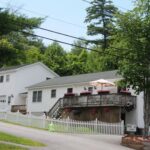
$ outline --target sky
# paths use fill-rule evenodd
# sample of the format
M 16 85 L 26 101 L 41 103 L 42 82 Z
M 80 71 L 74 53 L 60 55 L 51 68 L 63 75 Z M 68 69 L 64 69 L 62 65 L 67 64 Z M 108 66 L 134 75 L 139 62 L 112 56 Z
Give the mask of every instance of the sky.
M 90 39 L 92 38 L 86 35 L 87 30 L 86 26 L 88 25 L 84 23 L 84 22 L 86 15 L 86 9 L 89 5 L 89 3 L 88 3 L 83 0 L 29 0 L 31 1 L 25 0 L 0 0 L 0 7 L 9 7 L 19 12 L 20 13 L 24 14 L 29 17 L 40 17 L 45 18 L 45 20 L 40 27 L 44 28 L 74 36 L 79 37 Z M 35 32 L 36 34 L 57 40 L 63 41 L 68 43 L 72 43 L 76 40 L 75 39 L 48 32 L 40 30 L 36 30 Z M 132 9 L 133 5 L 133 0 L 112 0 L 117 7 L 123 11 L 126 11 Z M 65 45 L 61 43 L 62 46 L 66 51 L 70 49 L 70 46 Z M 48 40 L 44 40 L 45 45 L 48 45 L 52 42 Z

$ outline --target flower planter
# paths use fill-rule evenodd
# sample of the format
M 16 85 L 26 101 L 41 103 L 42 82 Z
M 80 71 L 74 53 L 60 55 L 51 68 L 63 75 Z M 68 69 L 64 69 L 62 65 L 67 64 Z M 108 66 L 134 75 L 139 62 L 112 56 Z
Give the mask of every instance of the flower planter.
M 108 94 L 111 92 L 107 90 L 100 90 L 96 92 L 101 95 Z
M 91 95 L 93 93 L 89 91 L 83 91 L 85 92 L 82 92 L 81 91 L 80 96 L 84 96 Z
M 70 97 L 75 96 L 75 93 L 66 93 L 65 92 L 64 97 Z
M 120 94 L 127 95 L 131 95 L 131 92 L 127 91 L 120 91 Z

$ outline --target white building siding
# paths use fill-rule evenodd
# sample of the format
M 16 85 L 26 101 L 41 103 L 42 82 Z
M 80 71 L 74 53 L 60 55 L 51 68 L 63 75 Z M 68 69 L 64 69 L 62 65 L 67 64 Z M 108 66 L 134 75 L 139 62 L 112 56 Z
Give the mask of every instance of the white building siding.
M 15 73 L 17 72 L 8 72 L 4 73 L 6 72 L 1 72 L 0 75 L 1 77 L 1 75 L 4 76 L 4 80 L 1 84 L 0 82 L 0 96 L 3 95 L 7 96 L 6 97 L 6 103 L 5 108 L 2 109 L 8 109 L 8 98 L 10 95 L 11 99 L 11 103 L 13 101 L 14 97 L 15 93 L 14 95 L 15 91 Z M 9 81 L 7 83 L 6 80 L 6 75 L 9 75 L 10 77 Z
M 41 63 L 36 63 L 34 64 L 33 64 L 21 67 L 17 69 L 15 69 L 3 71 L 0 72 L 0 76 L 4 76 L 4 80 L 1 84 L 0 82 L 0 96 L 5 95 L 6 97 L 6 106 L 5 104 L 6 110 L 7 110 L 11 108 L 10 106 L 13 105 L 25 105 L 26 103 L 26 98 L 21 96 L 20 93 L 28 92 L 27 91 L 26 87 L 27 87 L 37 83 L 44 81 L 47 77 L 52 78 L 53 78 L 58 75 L 54 73 Z M 6 82 L 6 75 L 9 75 L 10 77 L 10 78 L 8 82 Z M 8 99 L 11 95 L 11 102 L 9 106 L 8 104 Z M 0 105 L 2 105 L 1 102 Z M 2 110 L 3 111 L 1 108 L 0 111 Z
M 54 78 L 54 74 L 53 76 L 49 71 L 46 70 L 41 66 L 37 64 L 38 65 L 36 65 L 25 67 L 21 69 L 17 72 L 15 78 L 16 76 L 16 83 L 15 90 L 17 94 L 15 100 L 15 104 L 18 105 L 20 104 L 23 105 L 25 104 L 24 98 L 23 100 L 19 94 L 20 93 L 28 92 L 27 91 L 26 87 L 27 87 L 31 85 L 35 84 L 39 82 L 45 81 L 46 79 L 46 77 L 53 78 Z
M 42 90 L 42 102 L 40 105 L 37 101 L 37 103 L 32 102 L 32 99 L 33 91 L 36 91 L 36 89 L 34 90 L 29 90 L 28 93 L 28 98 L 27 111 L 30 112 L 40 112 L 49 111 L 52 107 L 58 100 L 58 99 L 63 97 L 66 92 L 67 94 L 67 88 L 73 88 L 73 93 L 75 93 L 79 95 L 81 92 L 86 91 L 85 88 L 88 90 L 88 87 L 93 87 L 91 86 L 87 84 L 83 84 L 81 85 L 71 85 L 60 87 L 53 87 L 49 88 L 37 89 L 37 91 L 40 90 Z M 56 96 L 55 98 L 51 98 L 51 91 L 52 89 L 56 89 Z M 116 87 L 104 87 L 104 89 L 108 89 L 114 92 L 115 91 L 116 93 Z M 93 94 L 97 94 L 97 91 L 101 89 L 101 87 L 97 87 L 96 89 L 93 88 Z

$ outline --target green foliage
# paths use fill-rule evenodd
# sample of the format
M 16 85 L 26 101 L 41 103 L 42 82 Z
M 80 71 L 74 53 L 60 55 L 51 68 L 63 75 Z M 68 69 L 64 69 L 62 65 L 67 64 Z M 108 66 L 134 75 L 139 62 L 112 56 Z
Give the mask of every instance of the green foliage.
M 144 115 L 145 131 L 145 135 L 148 135 L 148 133 L 150 122 L 150 68 L 150 36 L 150 5 L 149 0 L 139 0 L 136 2 L 136 6 L 134 10 L 123 14 L 118 15 L 117 25 L 118 31 L 117 29 L 117 34 L 114 36 L 115 42 L 114 45 L 118 47 L 112 51 L 113 56 L 116 55 L 115 58 L 119 57 L 118 66 L 119 64 L 119 73 L 122 75 L 126 82 L 127 86 L 131 86 L 137 93 L 143 92 L 144 94 L 143 99 L 144 97 Z
M 85 51 L 86 46 L 87 48 L 87 43 L 85 41 L 81 40 L 78 40 L 76 41 L 72 44 L 76 45 L 71 48 L 71 53 L 76 55 L 80 55 L 80 54 L 84 49 Z M 83 48 L 78 48 L 80 47 L 85 47 Z
M 41 18 L 29 18 L 23 15 L 18 15 L 12 12 L 11 13 L 9 9 L 7 10 L 0 10 L 0 27 L 1 31 L 0 32 L 0 36 L 9 34 L 10 32 L 17 31 L 27 31 L 31 30 L 35 28 L 41 24 L 43 19 Z
M 1 132 L 0 133 L 0 141 L 4 141 L 13 143 L 25 145 L 32 146 L 45 146 L 45 144 L 35 141 L 25 138 L 12 135 L 7 133 Z
M 31 47 L 29 48 L 31 49 L 26 50 L 25 53 L 25 59 L 26 57 L 25 63 L 30 64 L 35 62 L 42 61 L 44 56 L 40 53 L 40 51 L 37 47 L 33 46 Z
M 0 62 L 0 67 L 4 66 L 5 65 L 14 65 L 18 64 L 17 55 L 18 57 L 18 50 L 14 48 L 12 44 L 10 42 L 9 43 L 7 39 L 1 39 L 0 42 L 0 59 L 1 57 Z
M 65 75 L 66 71 L 65 73 L 65 54 L 66 54 L 64 50 L 58 43 L 54 42 L 46 48 L 44 55 L 44 60 L 43 60 L 46 65 L 54 71 L 58 73 L 60 75 Z
M 32 37 L 28 35 L 23 34 L 22 32 L 26 31 L 29 32 L 33 32 L 33 29 L 40 25 L 43 20 L 44 19 L 38 18 L 29 18 L 23 15 L 19 15 L 9 11 L 11 10 L 0 10 L 0 53 L 0 57 L 2 58 L 0 61 L 0 67 L 8 65 L 6 66 L 9 66 L 24 63 L 26 58 L 24 57 L 26 56 L 24 52 L 25 50 L 30 49 L 31 49 L 31 45 L 37 44 L 38 42 L 38 40 L 34 37 Z
M 118 43 L 116 46 L 119 48 L 113 51 L 114 56 L 116 54 L 120 57 L 119 64 L 119 68 L 120 72 L 123 76 L 128 82 L 128 84 L 133 86 L 134 89 L 138 92 L 143 91 L 145 88 L 145 77 L 148 77 L 150 74 L 149 68 L 150 62 L 149 56 L 150 54 L 150 46 L 149 42 L 150 36 L 149 38 L 150 30 L 150 22 L 148 23 L 144 18 L 144 20 L 134 13 L 130 12 L 132 13 L 120 14 L 118 21 L 118 25 L 119 29 L 117 35 L 114 37 Z
M 89 23 L 87 31 L 88 35 L 95 36 L 99 35 L 98 39 L 92 40 L 91 39 L 91 43 L 97 44 L 103 46 L 101 47 L 105 49 L 108 48 L 109 44 L 109 40 L 111 36 L 112 34 L 113 36 L 113 31 L 115 18 L 114 14 L 117 12 L 117 8 L 112 4 L 112 1 L 108 0 L 92 0 L 91 5 L 91 6 L 86 9 L 87 13 L 87 16 L 85 20 L 86 23 Z

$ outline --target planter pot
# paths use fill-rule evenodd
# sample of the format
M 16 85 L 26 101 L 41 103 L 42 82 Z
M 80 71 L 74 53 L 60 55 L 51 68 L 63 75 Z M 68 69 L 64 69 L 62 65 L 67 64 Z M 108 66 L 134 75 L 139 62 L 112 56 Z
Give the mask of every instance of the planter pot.
M 131 95 L 131 92 L 127 91 L 120 91 L 120 94 L 125 95 Z
M 71 97 L 76 95 L 73 93 L 67 93 L 63 95 L 65 96 L 63 97 Z
M 80 95 L 81 96 L 85 96 L 93 94 L 89 91 L 85 92 L 81 92 Z
M 111 92 L 107 90 L 101 90 L 96 92 L 101 95 L 108 94 Z

